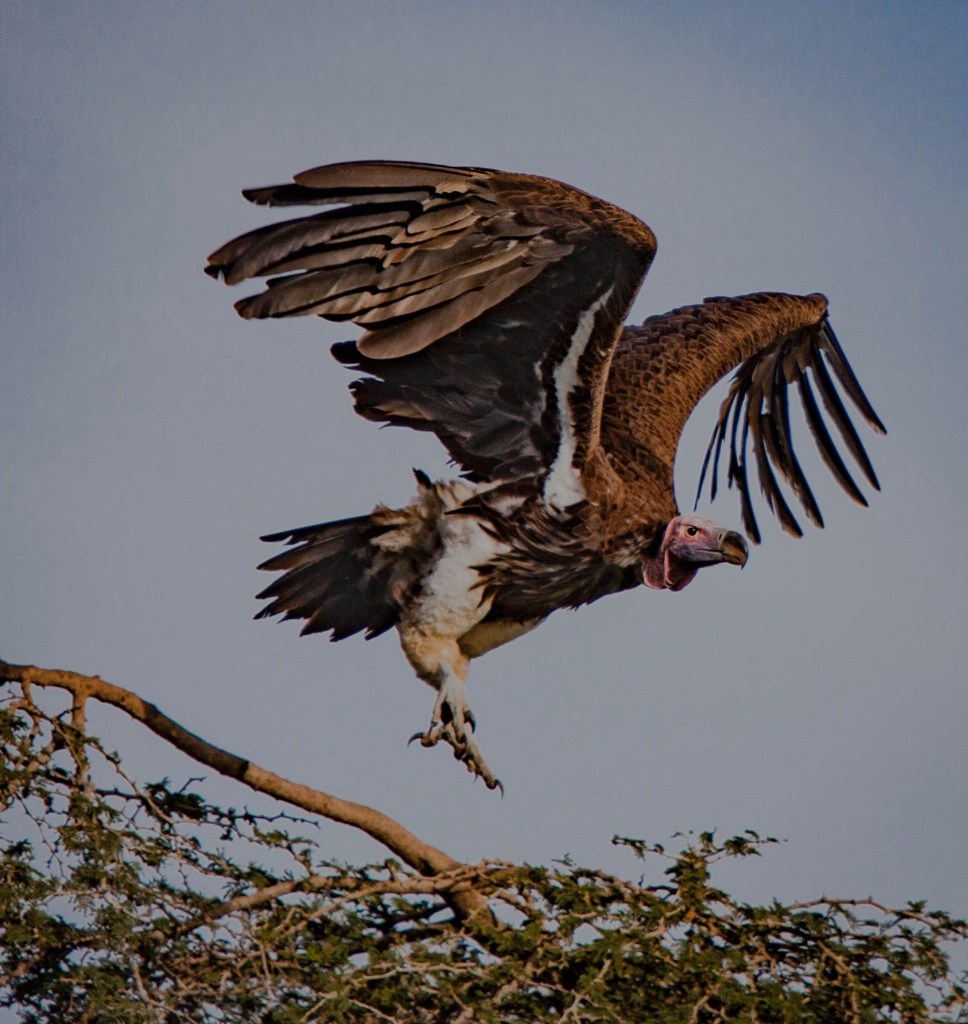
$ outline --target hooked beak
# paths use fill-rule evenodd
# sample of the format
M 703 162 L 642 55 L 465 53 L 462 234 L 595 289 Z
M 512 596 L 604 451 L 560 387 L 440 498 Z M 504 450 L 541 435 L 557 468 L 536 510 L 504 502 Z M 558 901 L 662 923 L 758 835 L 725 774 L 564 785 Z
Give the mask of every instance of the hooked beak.
M 746 541 L 740 534 L 732 531 L 725 531 L 719 539 L 719 549 L 725 562 L 743 567 L 747 563 L 749 553 Z

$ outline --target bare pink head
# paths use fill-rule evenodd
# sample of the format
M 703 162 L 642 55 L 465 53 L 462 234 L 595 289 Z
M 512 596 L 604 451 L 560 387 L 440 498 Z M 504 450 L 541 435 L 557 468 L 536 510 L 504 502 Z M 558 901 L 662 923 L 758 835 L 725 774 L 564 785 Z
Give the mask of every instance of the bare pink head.
M 643 559 L 643 579 L 646 585 L 653 589 L 681 590 L 691 582 L 700 568 L 724 562 L 744 566 L 748 557 L 748 547 L 742 536 L 698 515 L 681 515 L 673 518 L 667 526 L 657 553 Z

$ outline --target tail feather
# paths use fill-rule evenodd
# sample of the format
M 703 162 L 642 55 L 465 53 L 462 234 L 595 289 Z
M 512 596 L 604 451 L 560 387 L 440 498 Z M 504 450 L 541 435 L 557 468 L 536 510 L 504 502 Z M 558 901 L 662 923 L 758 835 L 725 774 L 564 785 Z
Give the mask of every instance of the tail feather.
M 399 605 L 394 598 L 399 574 L 398 560 L 388 558 L 375 541 L 393 527 L 381 524 L 376 516 L 363 516 L 265 536 L 264 540 L 272 542 L 284 541 L 295 546 L 261 564 L 259 569 L 285 572 L 257 595 L 259 599 L 272 601 L 255 616 L 261 618 L 279 615 L 284 619 L 305 619 L 302 634 L 331 631 L 331 640 L 336 641 L 365 630 L 366 639 L 370 639 L 390 629 L 399 620 Z

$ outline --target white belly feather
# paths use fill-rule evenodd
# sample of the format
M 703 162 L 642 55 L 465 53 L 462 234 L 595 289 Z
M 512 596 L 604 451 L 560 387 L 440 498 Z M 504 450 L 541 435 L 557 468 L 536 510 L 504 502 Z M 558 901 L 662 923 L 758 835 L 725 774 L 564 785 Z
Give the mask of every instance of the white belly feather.
M 487 534 L 477 519 L 471 516 L 454 516 L 442 515 L 439 521 L 442 550 L 436 563 L 424 579 L 419 600 L 407 616 L 407 622 L 425 633 L 458 638 L 471 629 L 486 616 L 492 600 L 484 598 L 480 575 L 474 567 L 485 564 L 496 555 L 507 551 L 508 547 Z

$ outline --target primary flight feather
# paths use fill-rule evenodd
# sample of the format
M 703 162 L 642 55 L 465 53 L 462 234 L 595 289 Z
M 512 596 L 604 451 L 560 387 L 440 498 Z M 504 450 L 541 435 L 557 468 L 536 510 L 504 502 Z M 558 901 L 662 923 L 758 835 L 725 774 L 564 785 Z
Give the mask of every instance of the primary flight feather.
M 794 385 L 822 461 L 853 500 L 867 504 L 831 436 L 830 424 L 872 487 L 877 480 L 840 392 L 876 432 L 885 430 L 861 389 L 828 322 L 825 296 L 766 293 L 706 300 L 628 327 L 624 320 L 656 252 L 655 237 L 646 224 L 617 207 L 553 179 L 477 168 L 374 161 L 329 165 L 301 173 L 290 183 L 242 193 L 260 206 L 325 206 L 324 211 L 249 231 L 211 254 L 206 272 L 231 284 L 262 276 L 268 288 L 235 304 L 246 319 L 311 315 L 359 324 L 363 337 L 332 347 L 338 361 L 365 374 L 351 385 L 356 411 L 367 419 L 434 432 L 463 471 L 462 480 L 433 482 L 418 472 L 416 499 L 404 509 L 377 508 L 369 515 L 274 534 L 263 539 L 291 545 L 260 568 L 283 572 L 259 596 L 270 602 L 259 614 L 305 620 L 304 633 L 329 632 L 333 641 L 363 631 L 369 639 L 395 626 L 416 675 L 438 690 L 429 728 L 418 736 L 427 747 L 441 740 L 492 789 L 499 784 L 479 749 L 465 689 L 468 661 L 528 631 L 559 607 L 574 607 L 637 585 L 679 591 L 707 564 L 747 562 L 748 548 L 741 535 L 677 508 L 672 471 L 682 428 L 699 399 L 728 372 L 737 370 L 712 436 L 699 484 L 711 466 L 711 496 L 727 439 L 727 482 L 739 490 L 743 525 L 754 543 L 760 539 L 751 501 L 748 456 L 751 450 L 763 497 L 787 533 L 802 533 L 777 479 L 784 481 L 812 523 L 823 526 L 819 508 L 793 449 L 788 390 Z

